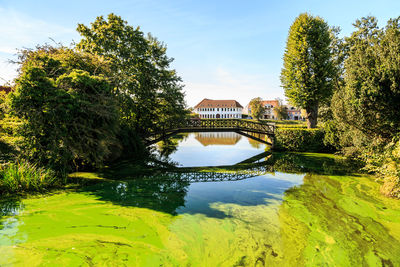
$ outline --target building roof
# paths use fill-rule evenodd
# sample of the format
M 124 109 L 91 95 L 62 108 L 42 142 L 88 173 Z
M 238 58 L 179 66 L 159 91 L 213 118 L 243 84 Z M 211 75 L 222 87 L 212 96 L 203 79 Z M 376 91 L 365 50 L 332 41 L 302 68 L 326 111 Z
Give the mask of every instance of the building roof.
M 204 146 L 213 145 L 233 145 L 239 142 L 239 141 L 242 137 L 242 136 L 238 134 L 234 135 L 228 135 L 231 133 L 225 133 L 224 131 L 223 135 L 219 135 L 222 133 L 211 133 L 214 135 L 206 135 L 203 133 L 196 133 L 195 138 L 198 141 Z
M 263 100 L 261 101 L 263 106 L 265 106 L 266 104 L 273 105 L 271 106 L 275 107 L 279 105 L 279 101 L 277 100 Z
M 244 107 L 240 105 L 240 103 L 235 100 L 215 100 L 204 98 L 201 102 L 197 104 L 194 108 L 212 108 L 227 107 L 238 108 L 242 108 Z
M 1 91 L 6 93 L 7 94 L 11 92 L 12 90 L 12 88 L 10 87 L 4 86 L 0 86 L 0 93 Z
M 272 107 L 277 107 L 279 105 L 279 101 L 277 100 L 262 100 L 261 102 L 263 106 L 267 105 L 268 104 L 274 106 Z M 250 102 L 249 102 L 246 107 L 248 110 L 250 107 Z

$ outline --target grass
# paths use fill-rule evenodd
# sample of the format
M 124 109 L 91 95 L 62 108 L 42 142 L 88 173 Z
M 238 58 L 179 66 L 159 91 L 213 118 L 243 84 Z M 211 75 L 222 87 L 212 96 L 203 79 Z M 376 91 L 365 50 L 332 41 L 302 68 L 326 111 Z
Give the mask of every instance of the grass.
M 47 169 L 41 168 L 27 162 L 21 162 L 17 163 L 11 163 L 6 165 L 0 166 L 0 193 L 4 194 L 24 192 L 39 192 L 44 191 L 48 188 L 55 187 L 60 185 L 60 181 L 57 177 L 53 171 Z

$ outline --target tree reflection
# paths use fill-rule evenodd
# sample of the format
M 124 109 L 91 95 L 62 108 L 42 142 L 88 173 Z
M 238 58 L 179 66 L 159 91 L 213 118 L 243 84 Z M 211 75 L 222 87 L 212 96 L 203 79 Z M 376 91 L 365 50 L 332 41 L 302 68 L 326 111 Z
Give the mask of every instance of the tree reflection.
M 310 173 L 328 175 L 344 175 L 359 172 L 360 166 L 359 162 L 358 162 L 344 158 L 337 157 L 330 155 L 307 153 L 273 153 L 268 162 L 272 165 L 274 170 L 277 171 L 287 173 Z
M 189 134 L 187 133 L 181 133 L 159 142 L 156 145 L 160 160 L 168 160 L 168 157 L 178 149 L 178 147 L 179 143 L 187 139 Z
M 83 187 L 81 190 L 97 196 L 102 200 L 107 201 L 111 201 L 112 203 L 124 206 L 132 206 L 151 209 L 175 215 L 177 209 L 185 204 L 185 198 L 190 182 L 179 178 L 173 179 L 169 179 L 165 177 L 156 177 L 138 177 L 135 179 L 123 181 L 94 182 L 94 184 Z

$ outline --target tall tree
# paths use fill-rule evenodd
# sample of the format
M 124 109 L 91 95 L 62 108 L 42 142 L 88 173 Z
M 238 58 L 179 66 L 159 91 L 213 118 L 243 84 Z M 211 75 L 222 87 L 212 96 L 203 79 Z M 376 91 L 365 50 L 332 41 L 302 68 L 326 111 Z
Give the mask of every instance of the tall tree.
M 102 74 L 107 69 L 100 58 L 86 53 L 79 53 L 64 47 L 56 48 L 48 46 L 43 46 L 33 50 L 25 50 L 21 52 L 20 57 L 21 62 L 20 74 L 16 81 L 15 91 L 11 97 L 11 112 L 22 120 L 22 124 L 18 134 L 23 138 L 22 155 L 29 160 L 42 166 L 46 166 L 60 172 L 67 172 L 73 169 L 84 166 L 100 167 L 111 153 L 110 148 L 116 141 L 115 134 L 117 130 L 118 111 L 115 97 L 112 93 L 112 88 Z
M 134 28 L 120 17 L 109 13 L 107 20 L 100 16 L 88 27 L 80 23 L 77 29 L 83 38 L 77 46 L 81 50 L 101 56 L 110 62 L 113 73 L 111 80 L 120 101 L 121 123 L 141 135 L 160 129 L 185 118 L 186 113 L 183 89 L 180 78 L 170 66 L 173 59 L 166 56 L 166 46 L 150 35 L 145 36 L 139 27 Z
M 261 118 L 265 111 L 265 107 L 262 104 L 262 99 L 259 97 L 252 99 L 249 104 L 251 111 L 251 113 L 252 117 L 257 119 L 258 120 Z
M 318 108 L 320 103 L 328 100 L 332 96 L 333 80 L 335 73 L 331 50 L 331 35 L 329 27 L 325 21 L 319 17 L 314 17 L 304 12 L 298 16 L 290 28 L 285 51 L 283 59 L 284 63 L 281 73 L 281 82 L 282 86 L 285 90 L 285 94 L 291 104 L 298 107 L 306 110 L 307 116 L 308 128 L 315 128 L 317 124 L 317 120 Z
M 342 89 L 335 92 L 332 102 L 332 107 L 335 117 L 339 122 L 344 124 L 347 129 L 351 128 L 360 131 L 368 138 L 377 138 L 389 141 L 400 129 L 400 109 L 398 108 L 400 101 L 400 18 L 392 19 L 388 21 L 386 28 L 382 29 L 378 27 L 376 18 L 372 17 L 367 17 L 356 21 L 354 25 L 357 29 L 346 41 L 350 47 L 348 57 L 345 62 L 345 85 Z

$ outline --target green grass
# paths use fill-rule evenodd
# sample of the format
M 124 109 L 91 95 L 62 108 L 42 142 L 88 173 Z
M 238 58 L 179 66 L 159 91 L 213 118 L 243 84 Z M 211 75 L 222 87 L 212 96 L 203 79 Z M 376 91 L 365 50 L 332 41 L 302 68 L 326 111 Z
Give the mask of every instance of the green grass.
M 48 188 L 53 187 L 60 185 L 60 181 L 57 177 L 53 171 L 38 167 L 34 165 L 27 162 L 21 162 L 17 163 L 11 163 L 0 167 L 0 193 L 5 194 L 9 193 L 28 192 L 39 192 L 43 191 Z

